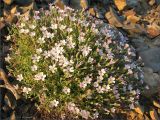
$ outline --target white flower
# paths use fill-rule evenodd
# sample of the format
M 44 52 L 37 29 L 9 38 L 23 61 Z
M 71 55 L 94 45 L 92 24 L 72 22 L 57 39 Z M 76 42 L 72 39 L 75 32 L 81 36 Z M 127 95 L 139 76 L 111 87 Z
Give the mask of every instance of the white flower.
M 111 108 L 111 112 L 114 113 L 116 111 L 115 108 Z
M 133 103 L 129 105 L 130 109 L 134 109 L 135 107 Z
M 36 49 L 36 53 L 38 54 L 42 53 L 42 48 L 38 48 L 40 49 Z
M 84 82 L 82 82 L 79 84 L 80 88 L 86 88 L 87 84 Z
M 41 73 L 36 74 L 34 78 L 36 80 L 40 80 L 44 81 L 46 77 L 46 76 L 43 72 L 39 72 Z
M 100 86 L 99 85 L 97 89 L 96 87 L 97 92 L 100 93 L 104 93 L 104 88 Z
M 115 77 L 110 76 L 108 79 L 108 82 L 111 83 L 115 83 Z
M 49 69 L 52 73 L 56 73 L 55 72 L 57 69 L 55 64 L 54 63 L 52 66 L 50 64 Z
M 69 33 L 73 31 L 73 29 L 71 28 L 67 28 L 67 32 L 69 32 Z
M 42 31 L 46 31 L 48 29 L 44 26 L 43 26 L 39 29 Z
M 21 30 L 18 32 L 23 33 L 25 32 L 25 29 L 19 29 Z
M 22 81 L 23 79 L 23 75 L 21 74 L 19 75 L 17 75 L 17 79 L 18 81 Z
M 32 37 L 33 37 L 37 34 L 35 32 L 31 32 L 30 35 Z
M 89 57 L 88 60 L 88 62 L 92 63 L 94 60 L 92 57 Z
M 50 102 L 50 107 L 57 107 L 59 103 L 59 101 L 55 100 L 54 100 Z
M 65 25 L 61 25 L 59 28 L 62 30 L 63 30 L 67 27 Z
M 35 54 L 32 58 L 33 62 L 34 63 L 39 62 L 39 61 L 41 57 Z
M 34 28 L 37 26 L 33 25 L 28 26 L 32 29 L 36 29 Z
M 100 69 L 102 70 L 98 71 L 99 76 L 104 76 L 104 75 L 106 72 L 106 70 L 104 69 Z
M 81 110 L 80 112 L 81 116 L 85 119 L 88 119 L 90 116 L 90 112 L 85 110 Z
M 98 118 L 99 117 L 99 113 L 96 111 L 93 115 L 94 119 Z
M 51 55 L 52 54 L 48 51 L 44 51 L 43 55 L 45 58 L 49 58 Z
M 88 46 L 84 46 L 81 51 L 82 51 L 83 56 L 87 56 L 90 52 L 92 49 Z
M 56 24 L 52 24 L 51 27 L 51 29 L 57 29 L 58 27 L 58 25 Z
M 25 29 L 24 32 L 25 34 L 29 33 L 29 29 Z
M 45 38 L 43 37 L 41 37 L 36 41 L 41 44 L 45 43 Z
M 94 82 L 93 86 L 96 88 L 100 85 L 99 84 L 98 82 Z
M 31 65 L 31 70 L 34 71 L 35 71 L 39 68 L 38 67 L 37 65 L 33 65 L 32 67 Z
M 20 29 L 21 28 L 25 27 L 25 23 L 21 23 L 20 25 Z
M 93 79 L 88 76 L 84 78 L 85 82 L 88 84 L 90 84 L 92 80 Z
M 70 102 L 69 102 L 67 106 L 68 110 L 73 112 L 74 111 L 76 106 L 75 105 L 74 103 Z
M 8 62 L 10 62 L 11 58 L 9 54 L 8 53 L 6 58 L 5 56 L 5 61 Z
M 11 38 L 10 34 L 9 37 L 8 35 L 6 39 L 7 41 L 11 39 Z
M 65 88 L 64 86 L 63 91 L 65 94 L 69 94 L 70 92 L 70 88 L 66 87 Z
M 22 92 L 28 94 L 31 90 L 31 88 L 24 87 L 22 91 L 24 91 Z

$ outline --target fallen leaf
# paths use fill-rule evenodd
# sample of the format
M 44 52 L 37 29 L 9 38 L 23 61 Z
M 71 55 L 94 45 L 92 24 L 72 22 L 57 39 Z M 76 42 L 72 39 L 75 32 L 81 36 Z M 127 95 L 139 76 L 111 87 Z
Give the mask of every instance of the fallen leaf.
M 132 8 L 131 10 L 125 11 L 124 14 L 126 16 L 135 15 L 136 13 Z
M 160 103 L 154 100 L 153 103 L 154 106 L 160 108 Z
M 128 20 L 133 23 L 137 23 L 140 19 L 141 18 L 134 15 L 129 15 L 128 17 L 127 15 L 127 20 Z
M 150 36 L 151 37 L 155 37 L 159 35 L 160 33 L 160 27 L 158 27 L 158 26 L 154 24 L 155 25 L 148 25 L 147 28 L 147 32 Z
M 13 7 L 10 12 L 12 13 L 10 14 L 15 14 L 17 11 L 17 6 L 13 6 Z
M 89 11 L 89 13 L 93 16 L 97 15 L 96 14 L 94 8 L 90 8 Z
M 62 1 L 60 0 L 56 0 L 55 3 L 55 5 L 61 9 L 64 9 L 64 5 Z
M 149 113 L 150 113 L 150 116 L 152 120 L 159 120 L 158 114 L 157 113 L 155 109 L 153 108 L 152 108 Z
M 126 5 L 126 0 L 114 0 L 115 5 L 117 6 L 118 10 L 123 10 L 124 8 L 127 4 Z
M 144 113 L 144 107 L 140 105 L 138 105 L 135 107 L 135 111 L 140 114 L 143 115 Z

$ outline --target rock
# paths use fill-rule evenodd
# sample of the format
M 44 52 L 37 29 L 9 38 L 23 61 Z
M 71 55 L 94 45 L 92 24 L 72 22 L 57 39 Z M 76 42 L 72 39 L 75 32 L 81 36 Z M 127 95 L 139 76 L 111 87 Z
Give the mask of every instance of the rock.
M 152 75 L 153 71 L 151 68 L 147 67 L 143 67 L 143 71 L 146 73 L 151 73 Z
M 152 120 L 159 120 L 158 114 L 157 113 L 155 109 L 153 108 L 152 108 L 149 113 Z
M 137 51 L 140 52 L 144 51 L 145 50 L 149 49 L 149 46 L 146 44 L 144 39 L 140 37 L 138 38 L 132 38 L 131 40 L 135 48 L 137 48 Z
M 140 105 L 137 105 L 134 110 L 136 110 L 134 111 L 142 115 L 144 114 L 144 107 Z
M 153 45 L 158 46 L 156 47 L 160 47 L 160 36 L 159 36 L 153 39 Z
M 119 11 L 120 9 L 120 11 L 124 9 L 124 8 L 127 4 L 126 5 L 126 0 L 114 0 L 114 2 L 116 6 L 118 9 Z
M 156 87 L 154 88 L 158 87 L 158 86 L 160 82 L 160 76 L 156 73 L 154 73 L 144 72 L 144 82 L 149 86 L 153 88 Z
M 148 67 L 153 69 L 153 72 L 157 72 L 160 71 L 160 48 L 153 48 L 149 49 L 145 51 L 139 53 L 144 63 L 145 67 Z
M 8 5 L 11 5 L 13 1 L 14 0 L 3 0 L 4 3 Z
M 153 100 L 153 105 L 156 107 L 160 108 L 160 103 L 157 101 Z
M 127 7 L 128 6 L 132 8 L 134 8 L 138 6 L 139 2 L 139 0 L 126 0 Z
M 109 21 L 110 24 L 115 26 L 118 27 L 122 27 L 123 26 L 122 21 L 118 15 L 117 14 L 115 10 L 111 7 L 110 6 L 110 11 L 105 14 L 105 18 Z

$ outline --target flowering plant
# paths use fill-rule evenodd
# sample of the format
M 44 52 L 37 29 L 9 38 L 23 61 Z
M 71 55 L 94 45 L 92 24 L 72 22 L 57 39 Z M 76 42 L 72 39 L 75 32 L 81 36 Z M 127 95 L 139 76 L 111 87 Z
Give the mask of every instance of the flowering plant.
M 94 119 L 102 115 L 113 113 L 121 109 L 134 109 L 134 106 L 138 99 L 140 93 L 141 79 L 139 68 L 133 60 L 135 54 L 133 48 L 127 44 L 126 39 L 121 33 L 115 30 L 105 23 L 90 16 L 88 14 L 81 11 L 76 11 L 66 7 L 62 10 L 52 6 L 49 11 L 35 11 L 33 17 L 21 19 L 19 23 L 13 27 L 9 37 L 6 37 L 13 42 L 11 49 L 11 53 L 6 57 L 6 61 L 9 62 L 8 69 L 17 79 L 22 84 L 18 88 L 22 88 L 23 94 L 28 98 L 32 97 L 33 98 L 38 99 L 40 107 L 44 107 L 49 110 L 56 109 L 56 111 L 62 113 L 69 112 L 73 114 L 73 116 L 78 116 L 85 119 L 92 118 Z

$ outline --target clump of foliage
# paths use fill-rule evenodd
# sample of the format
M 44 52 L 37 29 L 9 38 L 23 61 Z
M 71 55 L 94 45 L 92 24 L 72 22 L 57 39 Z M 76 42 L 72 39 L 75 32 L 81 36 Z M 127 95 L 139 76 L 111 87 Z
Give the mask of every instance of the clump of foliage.
M 140 93 L 141 79 L 139 75 L 139 68 L 133 60 L 135 54 L 131 46 L 128 45 L 125 38 L 122 34 L 113 29 L 108 25 L 100 20 L 95 19 L 81 11 L 76 11 L 66 7 L 62 10 L 52 6 L 49 11 L 35 11 L 33 16 L 29 18 L 24 18 L 20 20 L 18 24 L 14 25 L 9 36 L 7 38 L 12 42 L 11 53 L 6 57 L 6 61 L 9 63 L 8 70 L 16 77 L 20 84 L 16 89 L 22 89 L 24 97 L 38 99 L 39 105 L 38 107 L 42 107 L 50 111 L 53 109 L 60 113 L 70 112 L 74 116 L 82 117 L 86 119 L 91 118 L 96 118 L 112 113 L 114 113 L 120 109 L 128 110 L 130 109 L 134 109 L 134 106 L 137 102 Z

